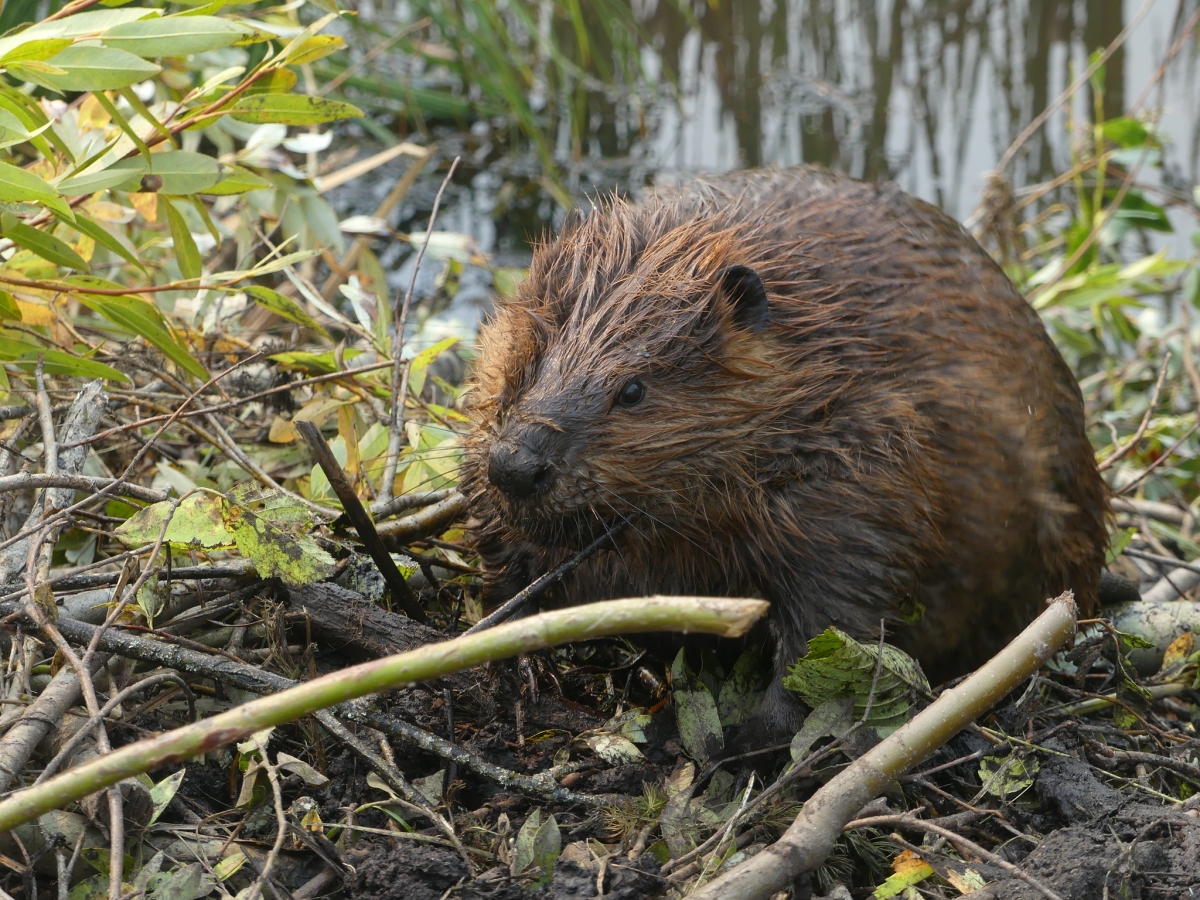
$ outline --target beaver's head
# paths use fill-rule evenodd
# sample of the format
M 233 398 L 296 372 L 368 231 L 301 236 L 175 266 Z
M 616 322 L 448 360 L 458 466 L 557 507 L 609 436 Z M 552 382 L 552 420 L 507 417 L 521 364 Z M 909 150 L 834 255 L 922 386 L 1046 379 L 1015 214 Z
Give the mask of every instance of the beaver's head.
M 778 324 L 773 322 L 770 272 L 754 268 L 755 249 L 721 229 L 669 222 L 663 212 L 616 203 L 569 226 L 554 244 L 539 249 L 527 279 L 482 332 L 471 402 L 477 429 L 468 444 L 464 487 L 473 499 L 488 499 L 515 536 L 544 545 L 576 546 L 632 513 L 641 513 L 637 531 L 676 530 L 720 516 L 720 506 L 738 502 L 758 482 L 763 439 L 746 439 L 783 412 L 767 387 L 779 370 L 771 363 Z

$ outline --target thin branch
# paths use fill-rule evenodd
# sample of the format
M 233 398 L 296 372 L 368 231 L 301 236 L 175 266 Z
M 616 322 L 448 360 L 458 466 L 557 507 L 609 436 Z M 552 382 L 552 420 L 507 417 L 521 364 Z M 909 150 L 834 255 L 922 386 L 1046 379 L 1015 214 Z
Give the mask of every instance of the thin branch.
M 1160 394 L 1167 374 L 1171 357 L 1171 352 L 1168 348 L 1164 353 L 1162 365 L 1145 414 L 1136 432 L 1128 442 L 1114 450 L 1113 454 L 1098 464 L 1098 470 L 1102 472 L 1110 468 L 1136 446 L 1140 441 L 1145 432 L 1157 406 Z
M 404 419 L 404 404 L 407 398 L 407 365 L 402 361 L 407 320 L 419 270 L 434 228 L 443 194 L 457 167 L 460 157 L 455 157 L 435 197 L 428 227 L 415 259 L 411 276 L 402 303 L 398 292 L 393 310 L 393 322 L 395 330 L 392 343 L 393 370 L 392 377 L 392 404 L 388 443 L 379 501 L 384 502 L 392 497 L 403 435 Z
M 483 632 L 351 667 L 175 730 L 122 747 L 0 801 L 0 831 L 7 830 L 134 775 L 241 740 L 264 728 L 280 725 L 343 702 L 415 682 L 426 681 L 473 666 L 567 642 L 606 636 L 659 630 L 710 633 L 735 638 L 749 629 L 769 608 L 764 601 L 687 597 L 653 597 L 588 604 L 530 617 Z

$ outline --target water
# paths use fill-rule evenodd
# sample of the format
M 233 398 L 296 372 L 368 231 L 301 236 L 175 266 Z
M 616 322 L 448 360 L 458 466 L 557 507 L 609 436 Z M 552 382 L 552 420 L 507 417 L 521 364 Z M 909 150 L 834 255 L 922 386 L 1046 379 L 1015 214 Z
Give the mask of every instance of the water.
M 863 179 L 889 179 L 965 221 L 976 210 L 986 178 L 1018 135 L 1086 68 L 1091 51 L 1110 45 L 1128 24 L 1134 27 L 1105 65 L 1104 117 L 1132 114 L 1155 117 L 1164 143 L 1161 169 L 1144 168 L 1138 178 L 1166 206 L 1179 234 L 1174 240 L 1177 256 L 1191 255 L 1188 237 L 1195 228 L 1193 189 L 1200 159 L 1200 109 L 1194 37 L 1178 42 L 1178 53 L 1157 83 L 1155 72 L 1195 11 L 1196 0 L 772 0 L 696 2 L 688 18 L 672 0 L 634 0 L 644 31 L 639 72 L 626 83 L 590 84 L 585 101 L 548 104 L 550 141 L 567 189 L 577 199 L 669 180 L 676 171 L 716 173 L 746 167 L 818 162 Z M 444 154 L 464 157 L 438 227 L 468 232 L 500 264 L 520 264 L 528 258 L 529 240 L 555 226 L 565 211 L 545 184 L 540 159 L 505 140 L 508 130 L 498 123 L 477 122 L 471 129 L 433 129 Z M 1072 128 L 1091 121 L 1094 94 L 1084 87 L 1024 143 L 1004 172 L 1017 191 L 1070 169 Z M 396 220 L 401 227 L 424 228 L 436 182 L 431 174 Z M 384 194 L 395 177 L 381 171 L 369 189 Z M 372 200 L 352 210 L 341 202 L 339 212 L 371 212 Z
M 1105 117 L 1121 116 L 1137 100 L 1195 5 L 1169 0 L 946 0 L 942 2 L 819 0 L 787 0 L 697 5 L 698 25 L 680 28 L 680 17 L 659 0 L 646 19 L 657 48 L 643 55 L 650 76 L 665 69 L 678 73 L 679 97 L 662 96 L 648 108 L 649 129 L 605 146 L 604 131 L 618 134 L 619 103 L 610 122 L 598 121 L 587 155 L 593 158 L 626 152 L 650 172 L 668 169 L 715 172 L 745 167 L 820 162 L 863 179 L 891 179 L 960 218 L 967 218 L 980 198 L 983 180 L 1018 134 L 1087 66 L 1089 52 L 1109 44 L 1141 13 L 1139 23 L 1106 64 Z M 1162 94 L 1152 93 L 1142 112 L 1161 108 L 1169 178 L 1181 185 L 1196 183 L 1200 96 L 1196 84 L 1194 41 L 1188 41 L 1164 80 Z M 1016 187 L 1047 179 L 1069 167 L 1068 108 L 1054 115 L 1026 145 L 1007 172 Z M 1087 115 L 1092 93 L 1085 89 L 1076 95 L 1075 114 Z

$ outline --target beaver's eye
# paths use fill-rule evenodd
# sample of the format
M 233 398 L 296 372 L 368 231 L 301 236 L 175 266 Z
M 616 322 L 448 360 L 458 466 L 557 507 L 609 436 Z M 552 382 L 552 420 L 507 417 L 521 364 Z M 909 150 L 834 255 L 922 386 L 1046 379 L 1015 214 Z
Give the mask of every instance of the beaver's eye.
M 618 403 L 624 407 L 631 407 L 636 405 L 641 402 L 645 394 L 645 390 L 643 385 L 640 381 L 635 379 L 626 384 L 621 390 L 618 396 Z

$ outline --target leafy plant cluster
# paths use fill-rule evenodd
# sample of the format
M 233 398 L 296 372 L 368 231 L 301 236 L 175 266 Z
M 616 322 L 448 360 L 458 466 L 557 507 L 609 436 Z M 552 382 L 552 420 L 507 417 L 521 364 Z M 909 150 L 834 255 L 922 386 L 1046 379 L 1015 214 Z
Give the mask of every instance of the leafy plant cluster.
M 1195 222 L 1200 196 L 1179 186 L 1163 166 L 1163 149 L 1154 116 L 1148 113 L 1105 119 L 1103 100 L 1104 70 L 1101 66 L 1090 80 L 1094 107 L 1092 118 L 1070 121 L 1072 154 L 1069 168 L 1051 182 L 1030 187 L 1014 197 L 1003 183 L 994 181 L 984 204 L 984 237 L 1017 285 L 1041 315 L 1083 387 L 1098 458 L 1111 457 L 1137 434 L 1140 438 L 1114 461 L 1111 483 L 1123 495 L 1191 504 L 1198 499 L 1197 410 L 1200 406 L 1200 381 L 1193 355 L 1198 333 L 1193 321 L 1200 306 L 1200 272 L 1193 248 L 1200 248 L 1200 226 Z M 1190 533 L 1154 522 L 1155 539 L 1166 540 L 1190 558 L 1200 552 Z M 1162 373 L 1162 389 L 1154 390 Z
M 130 380 L 124 367 L 113 365 L 119 341 L 138 336 L 164 353 L 182 377 L 207 380 L 199 335 L 187 325 L 211 306 L 247 298 L 304 327 L 316 325 L 301 305 L 263 282 L 343 240 L 328 206 L 279 147 L 312 145 L 318 126 L 360 114 L 350 104 L 292 90 L 313 62 L 342 48 L 342 39 L 319 33 L 340 15 L 331 11 L 305 27 L 293 9 L 236 15 L 221 3 L 173 12 L 136 6 L 104 8 L 85 0 L 0 40 L 0 219 L 4 261 L 0 269 L 0 360 L 28 373 L 41 358 L 46 373 Z M 238 251 L 219 271 L 205 263 L 212 250 L 232 238 Z M 287 138 L 288 127 L 308 127 L 308 132 Z

